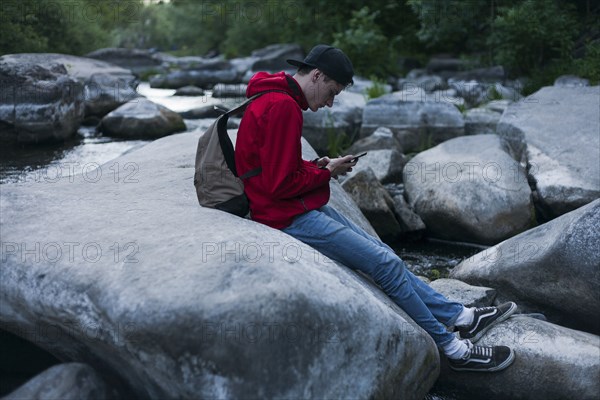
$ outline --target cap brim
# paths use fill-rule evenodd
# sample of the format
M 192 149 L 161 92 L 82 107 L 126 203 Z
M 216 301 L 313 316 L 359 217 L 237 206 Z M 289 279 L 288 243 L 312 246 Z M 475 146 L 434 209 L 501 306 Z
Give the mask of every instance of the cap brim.
M 306 63 L 303 61 L 291 59 L 287 59 L 286 62 L 291 65 L 300 68 L 306 66 L 311 66 L 309 67 L 318 68 L 314 65 Z

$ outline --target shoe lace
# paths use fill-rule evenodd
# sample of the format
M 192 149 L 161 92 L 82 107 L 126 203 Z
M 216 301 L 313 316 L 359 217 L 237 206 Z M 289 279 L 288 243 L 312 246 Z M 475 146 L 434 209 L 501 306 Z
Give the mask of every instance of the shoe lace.
M 493 351 L 492 347 L 482 346 L 474 346 L 468 350 L 470 350 L 470 352 L 469 356 L 474 356 L 472 355 L 483 357 L 488 357 L 486 358 L 492 357 L 492 353 Z
M 478 312 L 484 313 L 495 310 L 496 307 L 489 306 L 487 307 L 480 307 L 475 310 Z

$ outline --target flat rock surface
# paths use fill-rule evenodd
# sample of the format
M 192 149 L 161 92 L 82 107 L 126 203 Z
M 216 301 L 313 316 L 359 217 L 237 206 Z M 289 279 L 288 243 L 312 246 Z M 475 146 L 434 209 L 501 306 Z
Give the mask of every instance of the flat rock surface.
M 505 111 L 497 127 L 497 133 L 509 140 L 518 158 L 526 158 L 531 166 L 529 172 L 535 180 L 541 203 L 551 217 L 557 216 L 573 210 L 600 197 L 600 86 L 588 87 L 554 87 L 543 88 L 521 101 L 513 104 Z
M 328 259 L 284 233 L 256 223 L 198 205 L 193 184 L 194 156 L 199 133 L 195 132 L 165 137 L 103 165 L 100 169 L 51 183 L 31 182 L 3 185 L 1 194 L 2 264 L 0 271 L 0 328 L 22 336 L 65 361 L 85 362 L 103 375 L 120 380 L 140 398 L 306 398 L 423 398 L 438 377 L 439 356 L 432 340 L 367 280 Z M 331 204 L 361 225 L 370 229 L 354 204 L 334 181 Z M 40 334 L 39 326 L 53 326 L 53 331 Z M 310 159 L 314 152 L 306 151 L 305 158 Z

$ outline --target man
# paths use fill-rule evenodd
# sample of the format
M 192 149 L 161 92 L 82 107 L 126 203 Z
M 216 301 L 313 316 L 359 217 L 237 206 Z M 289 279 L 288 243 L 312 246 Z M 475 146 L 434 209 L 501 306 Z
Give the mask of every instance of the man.
M 332 107 L 336 95 L 353 83 L 353 67 L 347 56 L 339 49 L 325 45 L 315 46 L 303 61 L 287 60 L 299 69 L 293 77 L 282 72 L 274 74 L 260 72 L 253 76 L 248 85 L 247 96 L 266 91 L 274 91 L 263 95 L 251 103 L 246 110 L 238 131 L 235 154 L 237 170 L 240 175 L 260 167 L 263 171 L 258 175 L 245 180 L 245 192 L 249 200 L 252 219 L 285 232 L 311 246 L 332 259 L 367 274 L 420 326 L 429 333 L 448 358 L 452 369 L 464 371 L 499 371 L 509 366 L 514 360 L 513 350 L 505 346 L 486 347 L 473 345 L 494 324 L 504 320 L 516 311 L 516 305 L 511 302 L 498 307 L 470 308 L 448 300 L 413 275 L 391 248 L 368 234 L 327 205 L 330 194 L 329 180 L 349 172 L 356 163 L 352 155 L 330 159 L 325 157 L 309 162 L 301 158 L 302 111 L 309 109 L 314 112 L 325 106 Z M 460 339 L 447 330 L 445 326 L 455 326 L 459 333 Z

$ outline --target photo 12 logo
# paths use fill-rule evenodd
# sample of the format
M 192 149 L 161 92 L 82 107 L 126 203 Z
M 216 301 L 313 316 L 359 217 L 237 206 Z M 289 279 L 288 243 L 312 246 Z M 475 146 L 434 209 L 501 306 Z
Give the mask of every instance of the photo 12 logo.
M 133 162 L 119 163 L 117 160 L 111 163 L 102 165 L 96 162 L 81 163 L 77 162 L 65 162 L 50 164 L 45 168 L 23 174 L 19 182 L 25 182 L 32 181 L 38 183 L 56 183 L 64 179 L 71 183 L 75 182 L 79 174 L 84 182 L 94 184 L 100 182 L 104 178 L 116 183 L 130 184 L 139 182 L 138 176 L 139 170 L 139 165 Z
M 2 263 L 6 263 L 9 259 L 19 263 L 43 263 L 47 264 L 66 263 L 74 263 L 78 262 L 95 264 L 104 259 L 107 263 L 124 264 L 138 263 L 139 245 L 134 241 L 123 243 L 115 242 L 104 246 L 99 243 L 94 241 L 82 243 L 80 242 L 48 242 L 44 243 L 38 242 L 7 242 L 3 241 L 0 246 Z

